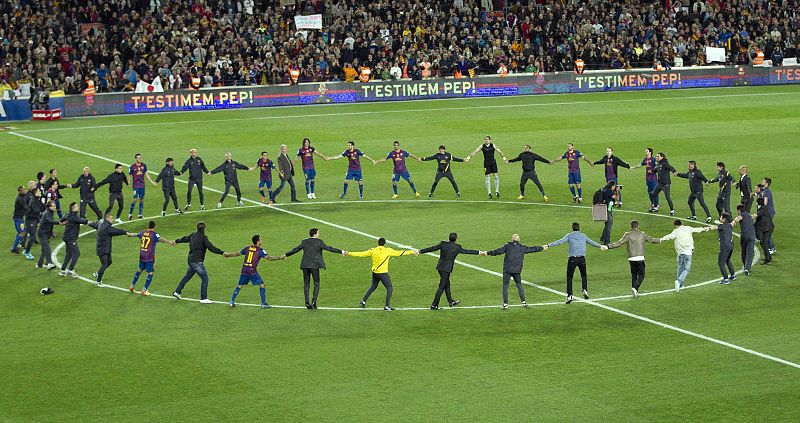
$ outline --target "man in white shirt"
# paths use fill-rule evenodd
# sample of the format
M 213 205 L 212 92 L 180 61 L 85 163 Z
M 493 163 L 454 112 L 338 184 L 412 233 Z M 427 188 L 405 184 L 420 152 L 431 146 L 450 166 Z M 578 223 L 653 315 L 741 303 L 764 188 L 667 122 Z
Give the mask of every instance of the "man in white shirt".
M 662 242 L 670 240 L 674 240 L 675 249 L 677 254 L 677 278 L 675 281 L 675 292 L 680 291 L 684 286 L 684 282 L 691 268 L 692 255 L 694 247 L 693 233 L 705 232 L 706 228 L 699 228 L 687 226 L 683 226 L 681 220 L 674 220 L 675 229 L 671 233 L 661 238 Z
M 391 67 L 390 72 L 391 77 L 395 80 L 397 80 L 401 79 L 402 75 L 402 71 L 397 62 L 394 62 L 394 65 Z

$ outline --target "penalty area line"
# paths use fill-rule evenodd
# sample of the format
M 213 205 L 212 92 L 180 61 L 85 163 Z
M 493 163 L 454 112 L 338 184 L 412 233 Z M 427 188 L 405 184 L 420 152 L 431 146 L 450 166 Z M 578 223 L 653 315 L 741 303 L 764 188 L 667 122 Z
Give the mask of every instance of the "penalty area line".
M 655 325 L 662 328 L 680 333 L 755 356 L 800 369 L 800 364 L 796 363 L 720 340 L 632 313 L 594 301 L 581 299 L 577 301 L 624 316 Z M 243 197 L 242 200 L 256 205 L 265 207 L 291 215 L 313 221 L 328 226 L 373 239 L 379 239 L 374 235 L 370 234 L 300 213 L 271 206 Z M 115 160 L 41 139 L 10 131 L 9 134 L 65 150 L 113 163 L 124 163 Z M 456 263 L 472 269 L 496 276 L 502 276 L 501 273 L 456 260 Z M 563 297 L 564 293 L 554 289 L 523 280 L 524 284 L 552 293 Z M 408 249 L 413 248 L 397 242 L 386 240 L 389 244 Z M 223 192 L 212 188 L 205 188 L 218 194 Z M 187 183 L 184 179 L 175 178 L 180 182 Z M 430 256 L 438 257 L 437 255 L 429 253 Z M 114 287 L 120 290 L 125 288 Z M 152 171 L 149 173 L 156 174 Z

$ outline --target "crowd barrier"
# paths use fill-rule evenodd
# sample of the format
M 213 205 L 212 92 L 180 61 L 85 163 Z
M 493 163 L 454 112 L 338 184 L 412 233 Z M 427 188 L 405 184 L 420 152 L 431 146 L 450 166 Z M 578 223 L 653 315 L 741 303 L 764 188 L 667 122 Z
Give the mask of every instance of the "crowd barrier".
M 30 120 L 32 117 L 32 111 L 28 100 L 0 100 L 0 121 Z M 51 109 L 64 109 L 64 97 L 59 97 L 55 98 L 51 98 L 49 105 Z
M 752 67 L 748 66 L 686 69 L 662 71 L 643 70 L 596 72 L 579 75 L 572 73 L 510 75 L 506 78 L 492 77 L 449 79 L 434 79 L 418 81 L 375 81 L 367 83 L 334 82 L 276 86 L 230 87 L 198 90 L 184 90 L 159 93 L 121 93 L 67 96 L 64 100 L 64 117 L 220 109 L 228 109 L 293 105 L 337 103 L 352 103 L 422 99 L 485 97 L 563 93 L 672 89 L 704 87 L 756 86 L 800 83 L 800 67 Z

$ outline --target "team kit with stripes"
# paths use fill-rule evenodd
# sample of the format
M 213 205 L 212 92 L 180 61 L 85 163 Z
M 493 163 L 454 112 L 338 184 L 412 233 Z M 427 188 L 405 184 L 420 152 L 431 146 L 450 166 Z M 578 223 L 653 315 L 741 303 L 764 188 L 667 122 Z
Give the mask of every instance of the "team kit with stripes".
M 452 308 L 461 303 L 452 296 L 449 279 L 458 255 L 504 256 L 502 309 L 507 309 L 509 281 L 514 280 L 522 306 L 527 306 L 521 275 L 525 255 L 568 244 L 566 304 L 573 302 L 573 275 L 580 271 L 582 298 L 589 300 L 585 254 L 588 245 L 604 251 L 626 245 L 631 272 L 631 293 L 636 298 L 645 276 L 644 244 L 674 240 L 677 257 L 676 291 L 682 290 L 691 267 L 695 233 L 717 231 L 719 241 L 718 264 L 724 286 L 742 275 L 750 275 L 757 252 L 754 245 L 759 242 L 763 253 L 763 264 L 769 264 L 776 249 L 772 240 L 774 208 L 770 177 L 753 186 L 746 166 L 738 166 L 738 176 L 729 172 L 723 162 L 716 162 L 717 175 L 709 180 L 691 160 L 685 172 L 678 172 L 661 152 L 645 149 L 643 160 L 633 167 L 616 156 L 610 146 L 601 159 L 592 162 L 569 142 L 562 156 L 550 161 L 532 152 L 529 144 L 515 158 L 508 158 L 487 135 L 481 144 L 465 158 L 454 157 L 442 144 L 434 155 L 422 157 L 403 150 L 397 140 L 385 158 L 374 160 L 349 141 L 343 153 L 331 157 L 320 154 L 306 137 L 293 157 L 284 144 L 275 162 L 263 151 L 253 167 L 241 164 L 226 153 L 224 162 L 210 171 L 195 148 L 179 170 L 171 157 L 153 180 L 139 153 L 125 173 L 123 164 L 116 164 L 113 171 L 98 183 L 87 166 L 74 183 L 61 184 L 57 169 L 38 173 L 36 180 L 18 188 L 14 211 L 15 238 L 10 251 L 35 261 L 31 249 L 37 242 L 42 249 L 35 268 L 55 269 L 50 243 L 54 227 L 64 225 L 63 239 L 66 255 L 59 272 L 62 277 L 80 277 L 74 270 L 81 253 L 77 243 L 81 224 L 96 229 L 96 252 L 101 264 L 93 279 L 101 287 L 104 273 L 112 263 L 112 238 L 123 235 L 138 238 L 140 259 L 128 290 L 149 296 L 154 275 L 157 244 L 188 243 L 190 248 L 187 272 L 172 294 L 182 300 L 181 290 L 196 274 L 201 280 L 201 303 L 212 303 L 207 294 L 208 274 L 203 263 L 207 251 L 227 257 L 243 257 L 241 274 L 228 304 L 234 308 L 241 289 L 248 285 L 259 286 L 262 308 L 268 308 L 265 284 L 257 269 L 261 260 L 283 260 L 302 251 L 305 307 L 316 310 L 320 286 L 320 269 L 325 269 L 323 250 L 348 257 L 369 257 L 372 261 L 372 284 L 357 305 L 363 308 L 380 283 L 386 288 L 384 310 L 394 310 L 391 303 L 393 287 L 389 272 L 390 258 L 439 252 L 437 270 L 441 279 L 430 308 L 437 311 L 443 293 Z M 309 238 L 283 255 L 269 255 L 262 247 L 262 237 L 254 234 L 249 245 L 236 252 L 224 252 L 207 239 L 204 222 L 198 222 L 196 232 L 172 241 L 158 235 L 155 221 L 149 221 L 148 228 L 136 233 L 115 228 L 114 223 L 120 223 L 124 206 L 123 185 L 129 185 L 133 192 L 127 218 L 143 217 L 146 184 L 161 185 L 164 198 L 161 215 L 166 216 L 170 201 L 177 215 L 192 208 L 193 191 L 197 189 L 200 210 L 205 210 L 203 177 L 223 173 L 225 188 L 216 206 L 220 209 L 233 187 L 239 207 L 243 205 L 237 171 L 259 171 L 258 191 L 262 202 L 272 205 L 288 183 L 292 202 L 297 202 L 294 180 L 296 162 L 300 161 L 307 199 L 315 200 L 315 157 L 326 161 L 347 158 L 347 169 L 340 198 L 347 198 L 350 183 L 357 183 L 359 199 L 364 197 L 361 157 L 376 165 L 390 160 L 393 164 L 392 199 L 400 198 L 398 184 L 403 178 L 416 198 L 421 196 L 407 168 L 405 160 L 436 161 L 436 174 L 427 197 L 433 197 L 440 179 L 448 179 L 457 197 L 462 197 L 451 168 L 452 162 L 467 162 L 481 152 L 488 198 L 501 198 L 497 156 L 505 163 L 522 163 L 518 200 L 526 199 L 525 187 L 529 180 L 535 184 L 545 203 L 550 201 L 535 171 L 536 161 L 550 165 L 567 160 L 567 183 L 574 203 L 583 203 L 580 161 L 603 167 L 606 185 L 592 194 L 595 218 L 606 222 L 599 243 L 582 233 L 577 222 L 563 238 L 540 246 L 525 246 L 514 233 L 508 243 L 496 249 L 483 251 L 461 248 L 457 233 L 449 233 L 448 240 L 424 249 L 397 250 L 387 247 L 385 238 L 379 238 L 375 248 L 355 253 L 326 245 L 320 238 L 319 228 L 309 229 Z M 691 227 L 676 218 L 674 231 L 659 238 L 644 233 L 635 219 L 620 240 L 611 243 L 610 236 L 614 210 L 622 206 L 622 186 L 619 182 L 619 167 L 630 169 L 644 168 L 651 213 L 660 213 L 662 192 L 672 217 L 676 213 L 670 193 L 671 175 L 689 180 L 689 220 L 697 220 L 695 203 L 701 204 L 708 226 Z M 739 225 L 742 268 L 738 273 L 732 263 L 734 227 Z M 187 175 L 188 186 L 185 206 L 181 210 L 175 187 L 175 176 Z M 714 184 L 718 188 L 715 219 L 704 199 L 704 186 Z M 61 201 L 63 189 L 79 189 L 81 201 L 71 203 L 64 214 Z M 108 184 L 109 204 L 102 214 L 94 194 Z M 735 212 L 730 209 L 733 190 L 738 190 Z M 96 220 L 86 219 L 87 207 L 96 215 Z M 142 273 L 146 276 L 142 289 L 136 288 Z M 273 191 L 273 173 L 279 177 L 278 187 Z

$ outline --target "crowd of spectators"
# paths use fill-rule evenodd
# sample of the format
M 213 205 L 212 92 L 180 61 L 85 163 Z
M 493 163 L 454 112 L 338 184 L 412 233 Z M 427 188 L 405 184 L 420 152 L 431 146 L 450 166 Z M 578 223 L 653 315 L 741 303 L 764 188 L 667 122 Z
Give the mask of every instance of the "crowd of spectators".
M 0 87 L 27 82 L 46 89 L 63 89 L 67 94 L 82 92 L 90 78 L 100 92 L 132 90 L 139 80 L 151 81 L 159 75 L 165 89 L 185 88 L 196 75 L 205 86 L 281 84 L 289 82 L 291 68 L 300 69 L 300 82 L 354 79 L 354 70 L 368 65 L 374 79 L 422 78 L 463 74 L 494 74 L 502 64 L 511 72 L 539 72 L 572 71 L 575 59 L 582 59 L 589 70 L 651 67 L 655 63 L 693 65 L 706 65 L 704 46 L 718 46 L 727 48 L 727 64 L 749 64 L 759 49 L 769 60 L 797 56 L 800 1 L 792 0 L 582 0 L 104 0 L 4 0 L 0 5 Z M 322 30 L 296 30 L 294 15 L 323 14 Z

